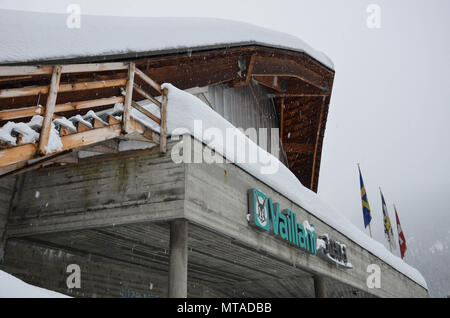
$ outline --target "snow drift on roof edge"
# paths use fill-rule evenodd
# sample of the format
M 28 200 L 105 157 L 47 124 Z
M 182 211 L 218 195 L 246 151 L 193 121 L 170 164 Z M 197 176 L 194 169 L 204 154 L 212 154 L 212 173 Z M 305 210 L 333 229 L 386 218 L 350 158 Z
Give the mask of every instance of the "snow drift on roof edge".
M 306 53 L 331 69 L 335 68 L 332 62 L 324 53 L 315 50 L 303 41 L 297 37 L 250 24 L 229 20 L 210 18 L 164 17 L 116 17 L 83 15 L 81 19 L 81 27 L 77 29 L 69 29 L 66 24 L 67 14 L 42 13 L 8 10 L 0 10 L 0 63 L 15 63 L 108 55 L 113 55 L 176 50 L 191 50 L 198 48 L 216 46 L 228 46 L 258 44 L 276 48 L 282 48 Z
M 279 170 L 274 174 L 261 173 L 261 165 L 257 163 L 234 163 L 238 166 L 284 196 L 344 235 L 426 289 L 428 289 L 425 279 L 419 271 L 388 251 L 385 246 L 369 237 L 339 212 L 321 200 L 317 194 L 303 186 L 294 174 L 276 158 L 255 144 L 240 131 L 241 138 L 245 139 L 246 149 L 255 149 L 263 158 L 262 162 L 270 161 L 269 165 L 278 164 Z M 201 141 L 205 131 L 209 128 L 217 128 L 224 132 L 228 128 L 236 128 L 225 119 L 196 97 L 169 84 L 163 84 L 162 87 L 168 88 L 167 128 L 169 133 L 180 128 L 184 128 L 195 138 Z M 228 149 L 221 140 L 210 141 L 207 145 L 232 162 L 235 156 L 234 149 Z M 194 129 L 194 120 L 202 120 L 202 130 Z

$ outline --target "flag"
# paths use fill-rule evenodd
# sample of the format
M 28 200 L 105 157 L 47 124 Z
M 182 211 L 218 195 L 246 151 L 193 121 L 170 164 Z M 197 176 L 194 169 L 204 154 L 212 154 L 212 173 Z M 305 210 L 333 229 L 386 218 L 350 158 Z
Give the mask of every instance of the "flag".
M 360 178 L 361 198 L 362 202 L 362 206 L 364 223 L 364 227 L 366 228 L 370 223 L 372 218 L 371 213 L 371 211 L 368 200 L 364 185 L 362 176 L 361 171 L 359 165 L 358 166 L 359 174 Z
M 384 197 L 380 188 L 380 192 L 382 200 L 382 206 L 384 218 L 384 230 L 387 241 L 388 240 L 391 250 L 395 250 L 397 248 L 396 247 L 393 230 L 391 224 L 391 223 L 388 212 Z
M 405 251 L 406 253 L 407 247 L 405 237 L 401 227 L 397 211 L 395 206 L 394 204 L 394 208 L 396 216 L 397 229 L 399 242 L 399 246 L 401 255 L 401 258 L 404 259 Z

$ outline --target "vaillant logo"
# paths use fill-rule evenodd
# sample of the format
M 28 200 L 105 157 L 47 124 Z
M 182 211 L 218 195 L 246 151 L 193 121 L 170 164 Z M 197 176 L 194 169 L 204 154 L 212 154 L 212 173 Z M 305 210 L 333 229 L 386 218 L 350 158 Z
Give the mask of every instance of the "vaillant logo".
M 318 256 L 327 261 L 334 264 L 340 268 L 349 269 L 353 268 L 352 264 L 348 260 L 347 253 L 347 249 L 346 245 L 332 239 L 326 234 L 322 234 L 317 240 L 318 252 Z
M 350 269 L 354 266 L 348 261 L 347 249 L 346 245 L 330 238 L 328 234 L 323 234 L 318 237 L 314 226 L 305 220 L 301 223 L 296 214 L 289 209 L 280 210 L 280 203 L 274 203 L 271 197 L 254 188 L 248 191 L 248 217 L 249 225 L 260 230 L 266 231 L 286 241 L 291 244 L 319 257 L 324 260 L 335 265 L 339 268 L 346 269 Z
M 269 218 L 268 197 L 264 194 L 258 190 L 254 189 L 254 199 L 253 201 L 255 206 L 253 208 L 255 212 L 255 216 L 254 221 L 255 225 L 264 229 L 268 231 L 270 230 Z
M 316 243 L 317 235 L 313 225 L 311 225 L 306 220 L 302 223 L 298 223 L 297 215 L 288 209 L 280 210 L 280 203 L 274 203 L 272 199 L 257 189 L 250 189 L 248 192 L 249 216 L 249 224 L 261 230 L 267 231 L 276 236 L 278 236 L 282 239 L 287 241 L 295 246 L 299 247 L 312 254 L 317 254 Z

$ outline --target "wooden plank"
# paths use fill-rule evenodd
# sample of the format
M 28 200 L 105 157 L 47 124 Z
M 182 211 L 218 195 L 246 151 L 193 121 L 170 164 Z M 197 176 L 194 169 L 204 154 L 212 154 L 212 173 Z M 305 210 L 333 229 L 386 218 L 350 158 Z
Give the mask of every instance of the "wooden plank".
M 281 115 L 280 122 L 280 138 L 283 143 L 284 139 L 284 114 L 285 102 L 284 97 L 281 101 L 281 107 L 280 111 Z
M 124 108 L 122 116 L 123 129 L 122 129 L 125 134 L 129 133 L 130 127 L 129 129 L 129 125 L 131 110 L 132 96 L 133 92 L 135 68 L 135 64 L 131 61 L 128 68 L 128 78 L 126 86 L 126 92 L 124 104 Z
M 119 103 L 123 103 L 124 101 L 124 96 L 113 96 L 115 97 L 110 97 L 91 100 L 82 101 L 63 104 L 56 105 L 55 112 L 62 112 L 76 110 L 87 109 L 92 108 Z
M 329 94 L 275 94 L 274 96 L 278 98 L 289 98 L 306 97 L 327 97 L 331 95 Z
M 84 82 L 69 84 L 61 84 L 58 89 L 58 92 L 69 92 L 85 90 L 103 88 L 119 86 L 124 86 L 128 80 L 124 79 L 115 79 L 113 80 L 109 80 L 88 82 Z M 33 86 L 31 87 L 16 88 L 10 89 L 6 89 L 0 90 L 0 98 L 7 98 L 29 96 L 41 94 L 46 94 L 50 91 L 48 86 Z
M 84 109 L 92 108 L 119 103 L 123 103 L 125 97 L 121 96 L 112 97 L 97 99 L 75 102 L 55 105 L 54 113 Z M 4 110 L 0 111 L 0 120 L 8 120 L 20 118 L 29 117 L 45 112 L 45 107 L 33 106 L 21 108 Z
M 161 87 L 158 83 L 153 80 L 138 68 L 136 68 L 135 71 L 138 76 L 148 84 L 151 86 L 160 93 L 162 92 Z
M 272 57 L 257 56 L 256 59 L 253 71 L 253 76 L 271 76 L 294 77 L 299 79 L 314 86 L 324 90 L 328 89 L 328 87 L 324 81 L 323 77 L 319 74 L 305 67 L 304 65 L 293 60 L 280 58 Z
M 121 131 L 121 127 L 120 123 L 115 125 L 109 126 L 103 128 L 93 129 L 88 130 L 80 133 L 68 135 L 60 138 L 63 144 L 62 151 L 79 147 L 111 139 L 120 136 Z
M 117 70 L 125 70 L 129 67 L 126 63 L 118 62 L 114 62 L 112 63 L 103 63 L 83 64 L 79 64 L 63 65 L 62 68 L 62 73 L 71 73 L 92 72 L 110 71 Z M 0 72 L 1 74 L 1 70 L 0 68 Z
M 315 177 L 315 173 L 317 157 L 319 140 L 320 140 L 320 135 L 322 127 L 322 119 L 325 107 L 325 102 L 326 98 L 324 97 L 322 101 L 317 129 L 315 143 L 314 153 L 313 158 L 312 169 L 311 182 L 310 189 L 313 191 L 317 191 L 317 184 L 314 188 L 316 178 Z
M 36 144 L 26 144 L 24 145 L 10 148 L 6 149 L 0 150 L 0 167 L 12 165 L 24 161 L 31 159 L 35 156 L 38 145 Z
M 132 106 L 150 118 L 158 124 L 161 124 L 161 120 L 149 111 L 147 110 L 143 107 L 137 103 L 133 101 L 132 102 Z
M 124 63 L 118 62 L 120 63 L 106 63 L 84 64 L 76 64 L 62 65 L 62 73 L 97 72 L 102 71 L 123 70 L 127 68 L 127 65 Z M 32 75 L 39 75 L 52 74 L 53 66 L 0 66 L 0 76 L 9 76 Z
M 284 143 L 283 145 L 286 152 L 303 153 L 312 153 L 314 150 L 314 146 L 311 144 L 291 143 Z
M 43 155 L 47 154 L 46 148 L 48 144 L 49 139 L 52 126 L 52 120 L 54 112 L 60 79 L 61 73 L 61 66 L 54 66 L 50 85 L 49 90 L 49 95 L 47 99 L 45 114 L 42 125 L 41 130 L 38 149 L 38 153 Z
M 161 108 L 161 103 L 152 96 L 146 92 L 141 88 L 135 84 L 134 87 L 134 88 L 139 94 L 143 96 L 147 99 L 151 101 L 155 104 Z
M 10 76 L 31 75 L 37 75 L 52 74 L 53 68 L 52 66 L 0 66 L 0 76 Z
M 18 174 L 23 173 L 34 170 L 39 168 L 44 164 L 49 163 L 58 158 L 61 159 L 61 158 L 69 155 L 73 152 L 69 150 L 64 152 L 55 154 L 42 159 L 37 162 L 31 163 L 33 164 L 28 164 L 20 168 L 13 171 L 8 172 L 0 176 L 0 178 L 17 175 Z
M 167 113 L 168 93 L 167 88 L 164 88 L 162 92 L 161 116 L 160 129 L 160 151 L 164 154 L 167 150 Z
M 252 77 L 253 68 L 255 63 L 256 58 L 256 54 L 253 54 L 250 58 L 249 65 L 248 65 L 246 74 L 245 79 L 240 81 L 232 82 L 229 84 L 229 87 L 237 87 L 246 86 L 249 84 Z
M 145 141 L 150 141 L 154 143 L 159 144 L 161 139 L 159 134 L 148 128 L 142 124 L 132 119 L 130 119 L 130 134 L 124 135 L 125 139 L 128 135 L 128 139 L 134 138 L 132 139 L 134 140 L 143 140 L 141 139 L 135 139 L 138 138 L 145 138 L 144 142 Z M 133 137 L 133 135 L 135 135 L 137 134 L 141 137 Z

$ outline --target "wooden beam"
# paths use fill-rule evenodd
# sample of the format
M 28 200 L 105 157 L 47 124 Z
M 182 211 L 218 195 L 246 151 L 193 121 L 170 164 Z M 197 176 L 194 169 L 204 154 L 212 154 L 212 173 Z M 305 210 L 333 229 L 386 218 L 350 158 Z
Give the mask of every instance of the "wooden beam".
M 324 97 L 322 101 L 319 118 L 318 124 L 316 132 L 316 136 L 315 143 L 313 159 L 312 168 L 311 182 L 310 189 L 315 192 L 314 188 L 315 174 L 317 153 L 318 151 L 318 144 L 320 139 L 320 135 L 322 126 L 322 119 L 325 107 L 325 102 L 326 98 Z
M 69 92 L 110 87 L 121 86 L 126 85 L 127 79 L 115 79 L 109 80 L 88 82 L 84 82 L 69 84 L 61 84 L 58 89 L 58 92 Z M 0 90 L 0 98 L 9 98 L 16 97 L 31 96 L 41 94 L 48 94 L 49 90 L 48 86 L 34 86 L 32 87 L 26 87 L 20 88 L 6 89 Z
M 83 109 L 92 108 L 124 102 L 124 96 L 118 96 L 116 97 L 112 97 L 90 100 L 68 103 L 55 105 L 54 113 L 77 110 Z M 33 107 L 28 107 L 13 109 L 4 110 L 0 111 L 0 120 L 8 120 L 20 118 L 29 117 L 45 112 L 45 107 L 31 106 Z
M 52 123 L 58 90 L 60 80 L 61 72 L 61 66 L 55 66 L 52 74 L 51 81 L 49 89 L 49 93 L 46 104 L 45 115 L 43 119 L 40 136 L 38 150 L 38 154 L 45 155 L 47 154 L 47 148 L 52 127 Z
M 8 172 L 0 176 L 0 178 L 9 177 L 7 176 L 12 176 L 30 171 L 40 168 L 43 164 L 52 162 L 56 159 L 61 159 L 64 157 L 72 154 L 72 150 L 68 150 L 61 153 L 58 153 L 44 158 L 36 162 L 29 164 L 26 165 L 20 168 L 13 171 Z
M 61 137 L 62 147 L 61 151 L 72 149 L 107 140 L 120 136 L 121 130 L 121 123 L 108 126 L 103 128 L 95 129 L 91 129 L 83 132 L 66 135 Z M 36 156 L 36 151 L 38 148 L 38 144 L 25 144 L 23 145 L 0 150 L 0 167 L 14 164 L 32 159 Z
M 327 94 L 275 94 L 274 97 L 281 98 L 289 98 L 306 97 L 327 97 L 331 95 Z
M 62 65 L 62 74 L 67 73 L 96 72 L 118 70 L 122 70 L 127 69 L 127 65 L 124 63 L 118 62 L 120 63 L 105 63 L 83 64 L 76 64 Z M 6 76 L 37 75 L 41 75 L 52 74 L 53 68 L 52 66 L 0 66 L 0 76 Z
M 292 77 L 297 78 L 314 86 L 324 90 L 328 90 L 329 89 L 326 83 L 321 75 L 307 68 L 302 64 L 301 64 L 296 61 L 284 58 L 261 56 L 257 55 L 252 76 L 269 76 Z
M 269 76 L 253 75 L 253 79 L 259 84 L 274 90 L 278 92 L 282 92 L 282 88 L 279 84 L 280 81 L 278 76 Z
M 141 88 L 135 84 L 134 83 L 134 88 L 139 94 L 143 96 L 147 99 L 151 101 L 159 107 L 161 108 L 161 103 L 152 96 L 146 92 Z
M 135 63 L 131 62 L 129 63 L 128 72 L 128 78 L 126 86 L 126 92 L 123 110 L 122 120 L 123 126 L 122 130 L 125 134 L 130 132 L 129 125 L 131 111 L 131 107 L 133 90 L 134 83 L 135 67 Z
M 294 143 L 283 143 L 284 148 L 286 152 L 301 153 L 313 153 L 314 149 L 314 147 L 312 144 Z
M 132 102 L 132 106 L 150 118 L 158 124 L 160 125 L 161 124 L 161 120 L 149 111 L 142 106 L 137 103 L 133 101 Z
M 167 88 L 164 88 L 162 92 L 162 99 L 161 114 L 160 135 L 160 149 L 161 153 L 166 153 L 167 149 L 167 114 L 168 92 Z
M 253 68 L 255 63 L 256 58 L 256 54 L 252 54 L 250 58 L 249 65 L 248 64 L 246 75 L 244 80 L 239 80 L 229 83 L 229 87 L 235 87 L 248 86 L 252 77 Z
M 280 121 L 280 138 L 283 143 L 284 141 L 284 114 L 285 102 L 284 97 L 281 101 L 281 107 L 280 112 L 281 116 Z
M 160 93 L 161 93 L 161 86 L 153 80 L 138 68 L 136 66 L 135 72 L 136 70 L 136 75 L 137 75 L 148 84 L 151 86 Z

